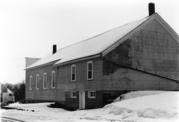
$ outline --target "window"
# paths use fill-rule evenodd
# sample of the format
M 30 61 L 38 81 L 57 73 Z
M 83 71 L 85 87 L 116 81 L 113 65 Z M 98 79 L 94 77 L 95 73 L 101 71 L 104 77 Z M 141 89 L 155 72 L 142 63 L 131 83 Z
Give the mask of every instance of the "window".
M 77 92 L 73 92 L 75 91 L 71 92 L 71 98 L 77 98 Z
M 47 85 L 47 74 L 45 72 L 43 75 L 43 88 L 46 89 Z
M 51 78 L 52 84 L 52 88 L 55 88 L 55 71 L 52 71 L 52 72 L 51 76 L 52 74 Z
M 93 63 L 94 62 L 90 61 L 88 62 L 87 63 L 87 80 L 92 80 L 93 78 Z
M 88 98 L 96 98 L 96 92 L 94 91 L 88 91 Z
M 29 77 L 29 90 L 32 90 L 32 81 L 33 79 L 32 78 L 34 77 L 30 76 Z
M 76 65 L 74 64 L 72 65 L 71 66 L 71 81 L 76 81 Z
M 37 74 L 36 77 L 36 89 L 39 89 L 39 74 Z

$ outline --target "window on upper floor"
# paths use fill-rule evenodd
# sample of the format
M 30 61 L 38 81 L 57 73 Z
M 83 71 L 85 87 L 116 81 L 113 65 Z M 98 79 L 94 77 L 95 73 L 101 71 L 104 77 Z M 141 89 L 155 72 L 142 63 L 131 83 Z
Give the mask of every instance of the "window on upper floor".
M 33 78 L 31 74 L 29 77 L 29 90 L 32 90 L 32 82 Z
M 52 88 L 55 88 L 55 71 L 52 71 L 51 78 L 51 84 Z
M 96 98 L 96 91 L 88 91 L 88 98 Z
M 39 89 L 39 74 L 36 74 L 36 89 Z
M 43 88 L 46 89 L 47 85 L 47 73 L 44 73 L 43 76 Z
M 77 92 L 73 91 L 71 93 L 71 98 L 77 98 Z
M 72 65 L 71 66 L 71 81 L 76 81 L 76 65 L 74 64 Z
M 87 64 L 87 80 L 92 80 L 93 78 L 93 62 L 92 61 L 88 61 Z

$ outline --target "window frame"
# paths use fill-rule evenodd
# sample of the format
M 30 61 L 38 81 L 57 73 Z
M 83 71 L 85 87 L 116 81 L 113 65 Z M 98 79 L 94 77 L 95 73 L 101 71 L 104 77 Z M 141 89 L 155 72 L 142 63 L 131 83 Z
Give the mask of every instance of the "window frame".
M 46 89 L 47 87 L 47 73 L 43 73 L 43 89 Z M 45 87 L 45 83 L 46 81 L 46 85 Z M 45 77 L 46 77 L 46 78 L 45 79 Z
M 93 80 L 93 71 L 94 73 L 93 66 L 93 61 L 88 61 L 87 64 L 87 80 Z M 88 76 L 89 70 L 89 64 L 92 64 L 91 77 L 92 78 L 89 78 L 89 74 Z
M 75 91 L 71 91 L 70 93 L 70 97 L 73 98 L 77 98 L 77 97 L 77 92 Z M 76 94 L 75 96 L 74 96 L 73 92 L 74 93 Z
M 36 74 L 36 88 L 38 91 L 39 87 L 39 81 L 40 77 L 39 79 L 39 74 Z
M 76 81 L 76 68 L 76 64 L 72 64 L 71 66 L 71 80 L 72 82 Z M 74 77 L 75 79 L 72 79 L 73 77 L 73 68 L 75 68 Z
M 51 86 L 54 90 L 55 86 L 55 80 L 56 72 L 53 70 L 51 73 Z M 54 74 L 54 75 L 53 76 L 53 74 Z M 54 85 L 53 86 L 53 84 L 54 84 Z
M 88 91 L 88 98 L 94 98 L 92 99 L 96 98 L 96 91 Z M 95 94 L 95 96 L 91 96 L 91 92 L 94 92 Z
M 33 76 L 31 74 L 29 77 L 29 90 L 32 90 L 32 84 Z

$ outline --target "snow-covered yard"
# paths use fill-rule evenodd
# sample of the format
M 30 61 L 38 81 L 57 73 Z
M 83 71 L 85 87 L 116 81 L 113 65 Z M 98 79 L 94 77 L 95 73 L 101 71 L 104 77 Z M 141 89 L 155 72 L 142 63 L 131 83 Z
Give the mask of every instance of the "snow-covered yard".
M 145 91 L 141 91 L 139 92 L 133 92 L 126 94 L 125 99 L 121 101 L 118 99 L 114 102 L 111 104 L 105 106 L 105 107 L 97 109 L 85 110 L 69 111 L 59 108 L 51 108 L 47 106 L 51 104 L 52 103 L 41 103 L 25 104 L 15 103 L 8 106 L 8 107 L 17 108 L 15 109 L 1 109 L 1 112 L 0 110 L 2 116 L 6 116 L 31 122 L 39 122 L 43 121 L 48 122 L 46 121 L 57 122 L 97 122 L 95 121 L 104 122 L 158 122 L 179 122 L 179 92 L 163 92 Z

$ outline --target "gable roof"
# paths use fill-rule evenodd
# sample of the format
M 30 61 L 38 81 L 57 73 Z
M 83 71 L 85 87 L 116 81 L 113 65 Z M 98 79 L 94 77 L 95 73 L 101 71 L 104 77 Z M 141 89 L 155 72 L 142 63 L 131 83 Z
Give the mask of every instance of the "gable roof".
M 110 50 L 110 47 L 114 46 L 114 44 L 118 43 L 117 46 L 125 40 L 123 38 L 130 34 L 130 33 L 135 31 L 135 30 L 154 18 L 157 18 L 162 19 L 157 13 L 150 16 L 148 16 L 140 20 L 129 23 L 115 28 L 100 34 L 86 40 L 73 44 L 66 47 L 58 50 L 55 54 L 48 56 L 47 57 L 40 60 L 26 68 L 31 68 L 39 66 L 53 62 L 55 62 L 55 65 L 59 65 L 65 62 L 78 59 L 81 58 L 97 55 L 103 53 L 107 51 L 107 53 L 109 48 Z

